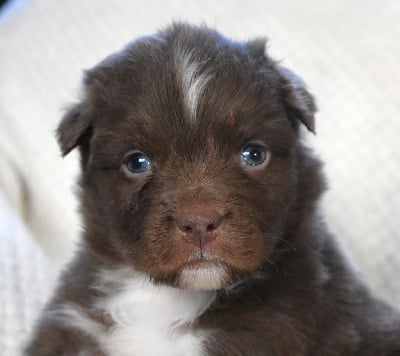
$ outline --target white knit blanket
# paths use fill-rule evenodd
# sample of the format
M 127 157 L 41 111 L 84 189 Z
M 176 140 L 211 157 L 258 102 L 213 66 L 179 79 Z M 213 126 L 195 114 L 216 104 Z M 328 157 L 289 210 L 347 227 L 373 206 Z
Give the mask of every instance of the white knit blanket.
M 52 291 L 58 271 L 57 266 L 46 257 L 41 249 L 35 242 L 18 215 L 9 205 L 0 191 L 0 354 L 6 356 L 19 355 L 21 347 L 24 343 L 40 310 Z

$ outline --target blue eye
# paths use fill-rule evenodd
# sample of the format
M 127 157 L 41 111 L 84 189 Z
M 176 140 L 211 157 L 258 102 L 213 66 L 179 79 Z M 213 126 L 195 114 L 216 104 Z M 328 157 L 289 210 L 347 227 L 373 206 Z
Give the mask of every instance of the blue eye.
M 263 146 L 259 144 L 253 143 L 244 147 L 241 153 L 242 162 L 246 165 L 249 166 L 258 166 L 262 164 L 267 161 L 268 155 L 268 150 Z
M 124 163 L 126 167 L 130 172 L 135 173 L 142 173 L 146 172 L 151 171 L 151 163 L 147 156 L 142 153 L 143 152 L 138 151 L 134 151 L 132 152 L 127 154 L 124 160 Z

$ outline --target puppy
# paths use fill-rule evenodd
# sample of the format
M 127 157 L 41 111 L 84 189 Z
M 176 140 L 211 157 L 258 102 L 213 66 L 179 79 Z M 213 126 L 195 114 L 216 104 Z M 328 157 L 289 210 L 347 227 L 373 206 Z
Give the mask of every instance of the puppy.
M 81 206 L 85 227 L 79 253 L 60 279 L 56 293 L 44 311 L 25 354 L 38 356 L 73 355 L 110 355 L 114 356 L 153 355 L 222 355 L 313 356 L 356 355 L 361 356 L 400 355 L 400 318 L 397 312 L 373 298 L 348 265 L 318 215 L 318 201 L 324 189 L 320 163 L 299 139 L 300 124 L 313 132 L 316 106 L 301 80 L 266 55 L 264 41 L 234 42 L 207 28 L 175 24 L 153 36 L 140 38 L 86 73 L 83 99 L 68 111 L 58 128 L 58 139 L 64 156 L 78 146 L 81 156 Z

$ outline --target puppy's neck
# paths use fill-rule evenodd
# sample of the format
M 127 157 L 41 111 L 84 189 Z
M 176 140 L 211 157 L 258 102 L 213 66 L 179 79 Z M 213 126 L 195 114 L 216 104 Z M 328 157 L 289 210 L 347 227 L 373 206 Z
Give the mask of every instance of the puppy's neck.
M 98 299 L 97 307 L 108 311 L 115 323 L 123 325 L 132 323 L 132 321 L 140 319 L 143 323 L 152 323 L 165 326 L 172 326 L 176 327 L 190 324 L 209 307 L 215 298 L 215 292 L 211 291 L 199 291 L 185 290 L 163 285 L 157 285 L 153 283 L 148 275 L 136 271 L 127 267 L 128 268 L 110 269 L 102 269 L 99 273 L 96 288 L 102 296 Z
M 89 309 L 84 309 L 73 303 L 66 303 L 60 308 L 52 312 L 54 317 L 70 327 L 81 330 L 96 340 L 107 353 L 121 356 L 134 354 L 151 356 L 160 355 L 203 355 L 203 341 L 206 335 L 192 327 L 197 318 L 206 310 L 215 299 L 216 293 L 209 291 L 196 291 L 184 290 L 167 286 L 155 285 L 148 276 L 129 268 L 123 268 L 113 269 L 102 267 L 97 274 L 93 287 L 97 295 L 91 300 Z M 91 317 L 91 314 L 100 315 L 107 321 L 107 325 L 102 324 Z
M 289 213 L 283 229 L 283 237 L 295 244 L 297 236 L 302 239 L 311 237 L 311 231 L 316 222 L 320 223 L 320 219 L 318 215 L 318 208 L 319 202 L 326 188 L 326 184 L 325 179 L 322 174 L 322 163 L 312 153 L 310 149 L 301 143 L 299 143 L 296 152 L 296 165 L 297 175 L 296 190 L 289 208 Z

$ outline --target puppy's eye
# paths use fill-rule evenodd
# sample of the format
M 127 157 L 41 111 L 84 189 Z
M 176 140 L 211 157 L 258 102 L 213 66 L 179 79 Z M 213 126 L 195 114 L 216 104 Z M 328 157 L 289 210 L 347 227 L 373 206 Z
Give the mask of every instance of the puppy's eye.
M 149 159 L 146 155 L 139 151 L 132 151 L 126 155 L 124 161 L 124 165 L 129 172 L 137 174 L 151 171 L 151 163 Z
M 263 164 L 264 163 L 266 163 L 269 157 L 269 153 L 266 147 L 256 143 L 251 143 L 244 147 L 241 153 L 242 162 L 247 166 L 259 166 Z

